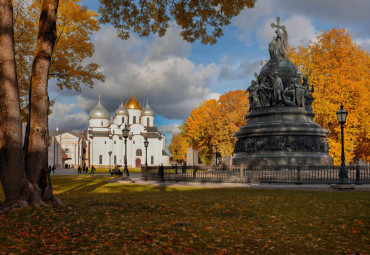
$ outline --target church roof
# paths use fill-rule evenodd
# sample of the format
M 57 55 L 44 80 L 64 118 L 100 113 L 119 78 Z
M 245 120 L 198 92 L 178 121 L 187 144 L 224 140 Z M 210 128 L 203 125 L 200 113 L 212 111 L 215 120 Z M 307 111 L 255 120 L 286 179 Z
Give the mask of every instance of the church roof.
M 139 101 L 135 98 L 134 94 L 133 92 L 131 97 L 127 102 L 126 100 L 125 107 L 127 109 L 135 109 L 142 110 L 142 107 Z
M 106 109 L 101 103 L 100 98 L 100 93 L 99 96 L 99 101 L 97 105 L 91 110 L 89 115 L 89 119 L 109 119 L 110 117 L 109 113 Z
M 115 112 L 115 115 L 118 116 L 128 116 L 128 112 L 126 108 L 124 106 L 122 101 L 121 103 Z
M 148 99 L 147 102 L 147 103 L 143 111 L 142 116 L 154 116 L 154 112 L 150 107 L 148 103 Z

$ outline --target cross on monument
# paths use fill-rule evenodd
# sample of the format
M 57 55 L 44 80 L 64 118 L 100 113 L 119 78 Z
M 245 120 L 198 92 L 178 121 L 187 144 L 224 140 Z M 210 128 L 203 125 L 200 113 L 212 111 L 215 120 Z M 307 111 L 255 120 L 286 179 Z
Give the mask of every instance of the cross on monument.
M 279 16 L 275 19 L 277 20 L 277 24 L 271 23 L 271 27 L 273 28 L 276 27 L 278 31 L 280 29 L 286 30 L 285 26 L 279 24 L 280 22 L 280 17 Z

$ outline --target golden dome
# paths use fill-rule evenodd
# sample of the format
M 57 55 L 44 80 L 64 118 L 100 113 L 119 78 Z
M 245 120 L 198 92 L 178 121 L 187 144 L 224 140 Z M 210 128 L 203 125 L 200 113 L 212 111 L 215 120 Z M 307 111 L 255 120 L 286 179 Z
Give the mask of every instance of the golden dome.
M 142 107 L 140 103 L 139 103 L 134 96 L 134 93 L 132 93 L 132 97 L 127 101 L 126 100 L 125 107 L 127 109 L 137 109 L 142 110 Z

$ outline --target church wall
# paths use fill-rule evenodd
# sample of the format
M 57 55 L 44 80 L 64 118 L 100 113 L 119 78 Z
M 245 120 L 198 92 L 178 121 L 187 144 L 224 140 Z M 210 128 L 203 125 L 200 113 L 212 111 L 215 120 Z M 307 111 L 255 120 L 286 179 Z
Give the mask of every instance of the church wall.
M 115 116 L 113 120 L 113 123 L 119 126 L 123 124 L 122 123 L 123 123 L 127 124 L 128 122 L 127 123 L 128 119 L 128 116 L 123 116 L 119 115 L 121 116 Z M 122 117 L 124 121 L 122 122 Z
M 129 115 L 129 123 L 128 123 L 129 125 L 136 124 L 140 124 L 141 122 L 141 115 L 142 111 L 137 109 L 128 109 Z M 133 122 L 134 118 L 135 116 L 136 118 L 136 123 Z
M 89 119 L 89 127 L 101 127 L 105 128 L 109 126 L 110 122 L 108 119 Z

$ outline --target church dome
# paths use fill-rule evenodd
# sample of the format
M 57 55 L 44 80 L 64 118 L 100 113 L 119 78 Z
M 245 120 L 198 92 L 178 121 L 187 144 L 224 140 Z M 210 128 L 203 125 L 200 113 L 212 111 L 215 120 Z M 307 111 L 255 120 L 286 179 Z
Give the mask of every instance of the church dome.
M 134 93 L 132 93 L 132 97 L 127 101 L 126 100 L 125 107 L 127 109 L 135 109 L 142 110 L 142 107 L 138 100 L 134 97 Z
M 154 112 L 150 107 L 148 103 L 148 100 L 147 103 L 144 109 L 143 110 L 142 116 L 154 116 Z
M 90 111 L 89 118 L 92 119 L 109 119 L 110 117 L 109 113 L 106 109 L 101 103 L 100 98 L 100 94 L 99 97 L 99 101 L 97 105 Z
M 128 112 L 126 108 L 124 106 L 122 102 L 121 103 L 115 112 L 115 115 L 118 116 L 128 116 Z

